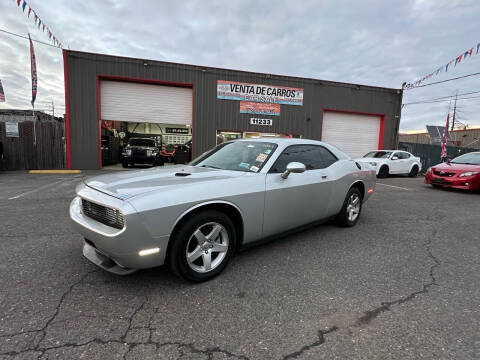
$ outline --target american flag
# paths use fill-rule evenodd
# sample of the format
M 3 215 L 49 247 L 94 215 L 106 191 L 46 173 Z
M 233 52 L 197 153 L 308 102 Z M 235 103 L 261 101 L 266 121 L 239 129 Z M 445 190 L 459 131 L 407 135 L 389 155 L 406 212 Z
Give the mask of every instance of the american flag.
M 442 159 L 447 157 L 447 150 L 446 146 L 448 134 L 449 122 L 449 113 L 447 116 L 446 122 L 446 126 L 445 126 L 443 135 L 441 143 L 441 157 Z
M 0 81 L 0 102 L 5 102 L 5 96 L 1 80 Z

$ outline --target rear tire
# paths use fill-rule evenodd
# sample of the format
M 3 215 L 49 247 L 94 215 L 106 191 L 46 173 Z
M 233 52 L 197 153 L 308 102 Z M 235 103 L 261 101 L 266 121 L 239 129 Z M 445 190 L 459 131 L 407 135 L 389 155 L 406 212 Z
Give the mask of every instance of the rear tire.
M 233 222 L 228 216 L 221 212 L 214 210 L 208 210 L 196 214 L 181 224 L 174 232 L 173 236 L 169 245 L 169 262 L 171 270 L 178 276 L 192 282 L 201 282 L 209 280 L 221 273 L 228 263 L 232 255 L 236 245 L 236 234 Z
M 362 208 L 362 195 L 360 191 L 357 187 L 352 187 L 348 192 L 345 199 L 341 210 L 336 219 L 339 225 L 345 227 L 351 227 L 355 225 L 358 221 L 360 217 Z
M 414 178 L 412 177 L 417 177 L 419 169 L 420 168 L 416 165 L 414 165 L 408 175 L 408 176 Z
M 386 178 L 389 174 L 389 170 L 388 166 L 384 165 L 382 165 L 377 176 L 379 178 Z

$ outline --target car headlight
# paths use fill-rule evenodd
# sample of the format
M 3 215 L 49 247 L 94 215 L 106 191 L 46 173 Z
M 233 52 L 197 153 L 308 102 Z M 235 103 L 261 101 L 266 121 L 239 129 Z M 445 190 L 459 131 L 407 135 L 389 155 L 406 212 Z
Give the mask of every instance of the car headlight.
M 460 174 L 459 177 L 467 177 L 471 176 L 476 175 L 479 173 L 475 171 L 471 172 L 465 172 Z
M 432 169 L 433 168 L 429 167 L 426 172 L 427 172 L 427 173 L 432 171 Z
M 377 167 L 377 163 L 375 162 L 369 162 L 369 164 L 375 167 L 376 165 Z
M 147 156 L 152 156 L 152 150 L 147 150 Z
M 132 154 L 132 150 L 131 149 L 127 149 L 126 152 L 127 156 L 130 156 Z

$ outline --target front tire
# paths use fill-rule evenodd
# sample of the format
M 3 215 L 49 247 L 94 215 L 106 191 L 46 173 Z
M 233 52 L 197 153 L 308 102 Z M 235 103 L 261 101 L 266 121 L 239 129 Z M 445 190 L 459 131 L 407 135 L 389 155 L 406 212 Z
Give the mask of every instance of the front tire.
M 414 165 L 408 175 L 410 177 L 416 177 L 418 175 L 419 167 L 416 165 Z
M 194 215 L 189 219 L 182 223 L 174 233 L 170 244 L 169 259 L 170 266 L 173 272 L 178 276 L 184 279 L 194 282 L 201 282 L 209 280 L 221 273 L 228 263 L 232 255 L 236 245 L 236 233 L 233 223 L 229 217 L 223 213 L 215 210 L 208 210 Z
M 359 220 L 362 208 L 362 195 L 360 191 L 357 187 L 352 187 L 347 194 L 340 212 L 337 216 L 337 223 L 342 226 L 347 227 L 351 227 L 355 225 Z
M 389 170 L 388 166 L 384 165 L 379 169 L 379 172 L 377 176 L 379 178 L 386 178 L 389 174 Z

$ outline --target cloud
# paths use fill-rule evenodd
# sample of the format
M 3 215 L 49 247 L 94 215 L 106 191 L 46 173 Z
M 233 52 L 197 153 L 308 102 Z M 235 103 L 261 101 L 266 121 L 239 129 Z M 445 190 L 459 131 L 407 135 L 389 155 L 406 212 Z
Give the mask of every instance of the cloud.
M 480 41 L 477 37 L 477 19 L 480 12 L 480 3 L 474 0 L 439 2 L 415 0 L 396 2 L 374 1 L 353 2 L 345 0 L 323 1 L 306 0 L 301 2 L 283 1 L 270 2 L 250 1 L 112 1 L 74 1 L 33 0 L 28 1 L 64 44 L 76 50 L 262 72 L 282 74 L 397 88 L 405 81 L 410 82 L 435 70 Z M 0 77 L 3 81 L 8 103 L 0 104 L 0 107 L 30 108 L 30 67 L 27 41 L 0 33 Z M 64 107 L 62 54 L 60 50 L 35 43 L 39 75 L 37 106 L 48 107 L 52 99 L 59 110 Z M 448 108 L 447 102 L 404 106 L 402 113 L 401 129 L 422 129 L 427 124 L 443 125 Z M 48 41 L 48 37 L 34 26 L 32 16 L 28 20 L 13 0 L 0 2 L 0 28 L 25 35 L 29 31 L 37 40 Z M 479 90 L 478 76 L 467 79 L 407 91 L 403 94 L 405 103 L 465 92 Z M 476 72 L 480 61 L 480 54 L 466 60 L 446 74 L 442 73 L 431 80 L 441 80 Z M 461 102 L 463 122 L 480 125 L 478 100 L 468 99 Z

